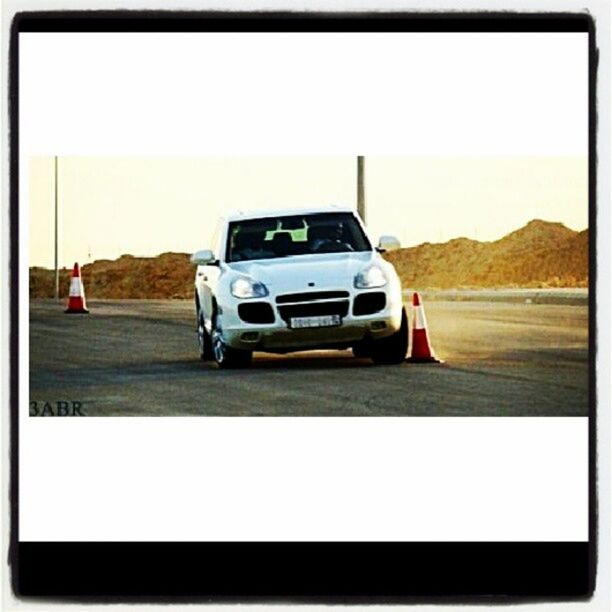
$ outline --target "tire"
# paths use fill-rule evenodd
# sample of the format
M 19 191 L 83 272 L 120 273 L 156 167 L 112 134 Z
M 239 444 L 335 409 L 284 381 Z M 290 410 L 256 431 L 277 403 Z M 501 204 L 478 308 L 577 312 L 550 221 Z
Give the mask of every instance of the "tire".
M 365 342 L 359 342 L 361 343 L 351 346 L 352 352 L 355 358 L 367 358 L 371 357 L 371 345 Z
M 211 336 L 211 344 L 213 357 L 219 368 L 226 369 L 244 368 L 250 365 L 252 358 L 252 351 L 234 349 L 226 345 L 222 338 L 220 327 L 218 326 L 216 313 L 213 318 L 213 322 Z
M 212 342 L 210 336 L 206 330 L 204 322 L 204 317 L 202 311 L 198 309 L 197 320 L 197 330 L 199 354 L 201 360 L 205 361 L 209 361 L 213 360 Z
M 403 307 L 400 329 L 391 336 L 377 340 L 372 341 L 372 345 L 371 357 L 375 364 L 388 365 L 400 364 L 405 360 L 408 348 L 408 318 L 405 310 Z

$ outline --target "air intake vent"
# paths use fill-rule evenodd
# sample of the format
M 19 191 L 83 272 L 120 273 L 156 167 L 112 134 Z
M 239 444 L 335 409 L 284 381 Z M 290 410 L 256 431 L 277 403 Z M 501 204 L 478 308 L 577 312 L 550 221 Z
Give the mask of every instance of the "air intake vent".
M 370 292 L 368 293 L 363 293 L 356 296 L 353 306 L 353 316 L 359 316 L 373 314 L 384 309 L 386 304 L 386 296 L 384 292 Z
M 254 303 L 243 303 L 238 305 L 238 315 L 245 322 L 253 324 L 265 324 L 274 323 L 275 319 L 273 310 L 270 304 L 263 302 L 258 302 Z
M 318 300 L 348 298 L 350 293 L 346 291 L 319 291 L 317 292 L 308 292 L 288 294 L 277 296 L 276 303 L 281 304 L 300 302 L 306 302 Z

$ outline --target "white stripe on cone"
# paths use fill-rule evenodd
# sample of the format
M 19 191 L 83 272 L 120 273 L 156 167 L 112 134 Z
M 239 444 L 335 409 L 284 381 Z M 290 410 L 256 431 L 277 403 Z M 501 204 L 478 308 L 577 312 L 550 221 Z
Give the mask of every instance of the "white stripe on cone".
M 427 329 L 427 322 L 423 306 L 422 304 L 418 306 L 414 306 L 414 329 Z
M 84 295 L 83 288 L 80 277 L 72 277 L 71 280 L 69 293 L 69 297 L 83 297 Z

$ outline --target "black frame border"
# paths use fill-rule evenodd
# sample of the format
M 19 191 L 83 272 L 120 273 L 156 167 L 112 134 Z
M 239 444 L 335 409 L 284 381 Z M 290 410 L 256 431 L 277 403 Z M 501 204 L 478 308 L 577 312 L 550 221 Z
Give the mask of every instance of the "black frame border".
M 119 10 L 115 11 L 70 11 L 20 12 L 13 16 L 9 44 L 10 302 L 10 485 L 11 530 L 9 552 L 13 593 L 18 597 L 101 602 L 242 601 L 282 601 L 330 603 L 504 603 L 581 600 L 589 599 L 595 590 L 597 558 L 596 340 L 597 236 L 596 200 L 597 170 L 597 118 L 596 93 L 598 58 L 594 18 L 587 13 L 451 12 L 228 12 Z M 18 473 L 19 301 L 18 297 L 19 177 L 19 32 L 109 32 L 278 32 L 587 32 L 589 37 L 589 536 L 589 542 L 455 542 L 347 543 L 329 542 L 239 543 L 83 542 L 77 543 L 19 542 Z M 379 563 L 387 561 L 385 582 L 360 572 L 358 550 L 366 552 Z M 218 566 L 232 570 L 238 565 L 244 572 L 242 584 L 219 572 Z M 206 583 L 197 568 L 204 566 L 217 581 L 216 586 Z M 447 559 L 445 581 L 441 586 L 440 563 Z M 476 567 L 484 580 L 477 585 L 472 580 Z M 492 566 L 516 580 L 501 580 Z M 274 572 L 274 589 L 266 580 Z M 203 555 L 215 554 L 212 565 Z M 168 575 L 167 561 L 172 558 L 172 569 Z M 303 577 L 300 583 L 295 582 L 295 572 Z M 412 580 L 404 574 L 404 567 L 411 572 Z M 286 554 L 292 549 L 294 564 Z M 271 556 L 278 561 L 270 566 Z

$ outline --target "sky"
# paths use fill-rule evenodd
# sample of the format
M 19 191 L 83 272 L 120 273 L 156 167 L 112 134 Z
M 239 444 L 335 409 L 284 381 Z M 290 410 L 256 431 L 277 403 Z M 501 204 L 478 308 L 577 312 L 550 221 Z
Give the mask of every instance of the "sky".
M 217 216 L 225 211 L 296 207 L 336 203 L 356 206 L 356 157 L 346 156 L 225 157 L 58 157 L 59 265 L 69 267 L 77 260 L 81 265 L 99 259 L 113 259 L 125 254 L 150 257 L 169 251 L 190 253 L 208 247 Z M 404 247 L 427 242 L 442 242 L 461 236 L 481 240 L 496 240 L 536 218 L 561 223 L 577 231 L 588 227 L 588 162 L 586 156 L 389 157 L 366 156 L 365 167 L 367 231 L 375 242 L 383 234 L 396 235 Z M 54 267 L 54 157 L 32 157 L 29 170 L 29 214 L 30 266 Z

